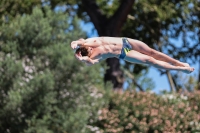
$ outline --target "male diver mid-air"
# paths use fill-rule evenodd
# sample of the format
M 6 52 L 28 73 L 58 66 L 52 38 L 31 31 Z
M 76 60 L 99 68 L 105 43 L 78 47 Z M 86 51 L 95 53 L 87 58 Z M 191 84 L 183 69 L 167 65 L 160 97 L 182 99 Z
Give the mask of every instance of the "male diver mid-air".
M 121 37 L 123 38 L 117 37 L 93 37 L 95 38 L 81 39 L 74 41 L 72 41 L 71 44 L 72 49 L 76 49 L 75 56 L 77 59 L 89 65 L 92 65 L 99 62 L 99 61 L 114 57 L 121 59 L 122 59 L 131 63 L 144 64 L 151 65 L 155 67 L 160 69 L 181 71 L 188 74 L 194 71 L 194 68 L 190 67 L 189 63 L 184 63 L 172 58 L 169 56 L 165 54 L 155 50 L 151 48 L 141 41 L 129 38 Z

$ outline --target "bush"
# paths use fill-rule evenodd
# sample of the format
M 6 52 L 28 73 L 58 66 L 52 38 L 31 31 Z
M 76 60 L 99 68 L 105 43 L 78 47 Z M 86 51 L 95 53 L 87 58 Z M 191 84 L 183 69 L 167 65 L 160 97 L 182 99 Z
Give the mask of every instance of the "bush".
M 197 101 L 200 101 L 199 92 L 188 94 L 184 96 L 180 94 L 167 94 L 159 96 L 158 95 L 145 92 L 144 93 L 140 92 L 138 93 L 128 91 L 122 94 L 113 94 L 112 98 L 107 108 L 103 108 L 99 113 L 98 121 L 93 124 L 93 127 L 97 127 L 98 131 L 106 132 L 111 133 L 116 133 L 120 132 L 127 133 L 131 132 L 132 133 L 143 132 L 141 133 L 166 132 L 191 132 L 200 131 L 200 119 L 199 115 L 200 107 L 200 103 Z

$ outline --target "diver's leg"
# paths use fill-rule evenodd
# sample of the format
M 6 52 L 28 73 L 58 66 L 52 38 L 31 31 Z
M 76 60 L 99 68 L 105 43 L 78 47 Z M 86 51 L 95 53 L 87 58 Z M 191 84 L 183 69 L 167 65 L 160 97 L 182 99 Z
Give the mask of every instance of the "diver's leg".
M 151 65 L 157 68 L 168 70 L 174 70 L 181 71 L 186 73 L 190 73 L 195 70 L 193 69 L 195 68 L 187 67 L 175 66 L 163 61 L 159 60 L 156 59 L 152 57 L 141 53 L 134 50 L 130 50 L 132 51 L 129 51 L 124 59 L 125 60 L 132 63 L 142 64 L 146 64 Z
M 188 63 L 184 63 L 172 58 L 169 56 L 165 54 L 155 50 L 149 47 L 149 46 L 142 42 L 138 40 L 130 39 L 129 37 L 128 41 L 129 41 L 133 48 L 133 50 L 135 50 L 139 52 L 150 56 L 158 60 L 160 60 L 174 65 L 177 66 L 190 67 Z

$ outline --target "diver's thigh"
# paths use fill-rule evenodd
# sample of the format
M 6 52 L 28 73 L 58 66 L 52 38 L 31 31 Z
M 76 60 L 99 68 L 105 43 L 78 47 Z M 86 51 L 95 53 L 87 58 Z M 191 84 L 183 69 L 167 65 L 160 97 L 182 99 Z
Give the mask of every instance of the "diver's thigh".
M 128 38 L 128 40 L 131 45 L 133 49 L 134 50 L 139 52 L 142 53 L 149 55 L 151 55 L 152 50 L 153 49 L 148 46 L 148 45 L 141 41 L 133 39 Z
M 129 51 L 124 59 L 125 60 L 132 63 L 143 64 L 148 64 L 148 62 L 152 57 L 149 56 L 141 53 L 134 50 L 130 50 L 132 51 Z

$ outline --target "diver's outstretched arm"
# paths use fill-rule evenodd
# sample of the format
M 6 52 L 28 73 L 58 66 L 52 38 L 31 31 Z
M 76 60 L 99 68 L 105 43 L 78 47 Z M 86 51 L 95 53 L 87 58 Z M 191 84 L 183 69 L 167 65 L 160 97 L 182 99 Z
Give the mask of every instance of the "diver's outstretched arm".
M 101 44 L 99 44 L 95 42 L 99 39 L 96 39 L 99 37 L 92 37 L 94 38 L 89 38 L 85 40 L 86 39 L 82 39 L 82 38 L 76 41 L 72 41 L 71 44 L 72 49 L 75 49 L 79 46 L 84 46 L 93 47 L 97 47 Z
M 98 61 L 101 59 L 92 59 L 87 56 L 83 56 L 75 54 L 76 58 L 82 62 L 86 63 L 88 65 L 93 65 L 100 62 Z

